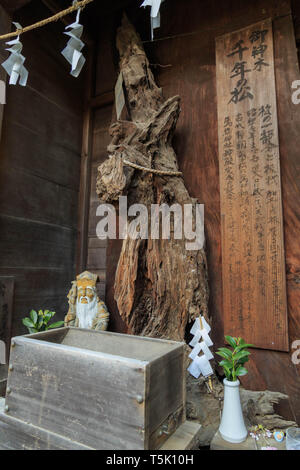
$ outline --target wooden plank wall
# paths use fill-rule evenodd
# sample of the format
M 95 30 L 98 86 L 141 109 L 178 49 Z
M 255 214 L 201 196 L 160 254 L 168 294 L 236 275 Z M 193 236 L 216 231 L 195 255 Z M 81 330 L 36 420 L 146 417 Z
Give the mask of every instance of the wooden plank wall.
M 215 37 L 242 28 L 269 17 L 273 18 L 275 57 L 281 161 L 289 320 L 290 345 L 295 339 L 300 339 L 300 318 L 299 311 L 300 289 L 299 278 L 300 264 L 298 244 L 300 226 L 298 156 L 300 129 L 300 111 L 291 102 L 291 82 L 299 78 L 299 72 L 293 25 L 290 15 L 290 0 L 253 0 L 249 1 L 231 0 L 171 0 L 163 3 L 161 9 L 161 28 L 155 32 L 155 41 L 149 41 L 149 11 L 137 8 L 136 2 L 124 2 L 128 16 L 135 25 L 145 43 L 145 48 L 153 68 L 157 82 L 161 86 L 166 97 L 180 94 L 182 110 L 174 139 L 179 165 L 191 194 L 205 205 L 205 223 L 210 281 L 210 313 L 212 317 L 214 341 L 217 347 L 223 343 L 223 317 L 221 263 L 220 212 L 218 158 L 217 107 L 215 53 Z M 282 403 L 280 411 L 288 418 L 300 420 L 300 388 L 299 369 L 291 361 L 291 353 L 281 353 L 273 351 L 257 351 L 253 353 L 249 374 L 243 380 L 244 385 L 253 390 L 263 389 L 278 390 L 290 395 L 290 400 Z M 109 140 L 107 133 L 111 118 L 112 107 L 101 107 L 96 112 L 94 135 L 94 159 L 92 177 L 90 214 L 89 265 L 100 271 L 104 279 L 105 251 L 102 244 L 96 249 L 95 229 L 97 221 L 95 213 L 96 202 L 95 191 L 96 166 L 106 157 L 105 148 Z M 101 104 L 101 100 L 112 92 L 117 74 L 117 57 L 114 46 L 115 28 L 121 16 L 121 9 L 113 14 L 102 16 L 98 48 L 98 60 L 95 103 Z M 113 298 L 114 275 L 119 255 L 120 241 L 109 241 L 106 253 L 106 301 L 112 313 L 111 330 L 126 331 L 117 311 Z
M 29 76 L 27 88 L 8 86 L 7 103 L 5 109 L 0 154 L 0 276 L 15 276 L 15 291 L 13 311 L 13 336 L 27 332 L 21 323 L 21 318 L 27 315 L 31 308 L 47 308 L 55 310 L 58 314 L 59 319 L 63 319 L 68 307 L 66 298 L 71 282 L 75 275 L 75 256 L 77 232 L 77 217 L 82 125 L 82 116 L 83 76 L 77 80 L 69 75 L 69 66 L 60 53 L 68 39 L 63 35 L 64 25 L 59 22 L 26 34 L 22 37 Z M 19 11 L 16 20 L 26 25 L 45 17 L 51 13 L 37 1 Z
M 88 246 L 87 269 L 98 275 L 100 282 L 98 292 L 101 298 L 105 300 L 106 272 L 106 255 L 107 241 L 99 240 L 96 235 L 96 225 L 99 219 L 95 217 L 96 211 L 99 201 L 96 192 L 96 187 L 97 167 L 107 158 L 107 153 L 106 149 L 110 139 L 108 129 L 111 123 L 112 111 L 112 104 L 108 104 L 104 106 L 94 110 L 93 123 L 93 135 L 92 140 L 93 144 L 92 151 L 91 174 L 91 182 L 90 205 L 89 217 L 88 236 Z

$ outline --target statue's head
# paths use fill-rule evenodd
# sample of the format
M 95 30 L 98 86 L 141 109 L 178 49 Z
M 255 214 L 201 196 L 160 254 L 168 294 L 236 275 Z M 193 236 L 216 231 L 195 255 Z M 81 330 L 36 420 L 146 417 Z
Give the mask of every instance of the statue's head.
M 83 328 L 90 328 L 92 324 L 93 319 L 97 313 L 97 302 L 98 300 L 96 291 L 96 287 L 97 275 L 91 273 L 86 271 L 77 276 L 76 281 L 77 290 L 76 311 L 76 315 L 79 321 L 79 326 Z
M 91 273 L 86 271 L 77 276 L 76 280 L 77 288 L 77 298 L 80 304 L 88 304 L 92 302 L 96 296 L 96 287 L 97 275 Z

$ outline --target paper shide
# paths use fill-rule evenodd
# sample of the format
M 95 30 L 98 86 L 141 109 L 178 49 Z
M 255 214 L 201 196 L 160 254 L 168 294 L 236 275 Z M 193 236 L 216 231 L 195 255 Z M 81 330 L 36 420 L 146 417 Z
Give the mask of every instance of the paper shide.
M 195 337 L 190 341 L 189 345 L 194 347 L 189 356 L 193 361 L 188 368 L 189 373 L 197 379 L 202 374 L 205 378 L 213 374 L 213 370 L 209 361 L 213 359 L 213 355 L 209 349 L 213 344 L 209 336 L 209 332 L 211 331 L 211 328 L 202 315 L 196 319 L 190 332 Z
M 150 6 L 151 8 L 150 14 L 151 24 L 151 38 L 153 41 L 154 35 L 154 29 L 156 29 L 160 27 L 160 9 L 161 3 L 165 0 L 144 0 L 141 6 L 142 7 Z
M 65 58 L 71 65 L 71 72 L 70 72 L 73 77 L 78 77 L 86 61 L 86 60 L 81 51 L 85 45 L 81 38 L 83 31 L 83 27 L 80 23 L 80 12 L 82 11 L 78 8 L 77 14 L 76 21 L 66 27 L 67 32 L 63 33 L 71 38 L 70 39 L 67 45 L 62 52 L 62 54 Z
M 2 63 L 2 66 L 10 77 L 9 84 L 11 85 L 15 85 L 19 82 L 20 86 L 26 86 L 28 77 L 28 70 L 24 67 L 25 57 L 21 54 L 23 46 L 20 40 L 20 35 L 15 39 L 6 43 L 6 44 L 10 46 L 7 50 L 11 53 L 9 57 L 6 61 Z M 17 30 L 22 30 L 22 27 L 19 23 L 13 22 Z

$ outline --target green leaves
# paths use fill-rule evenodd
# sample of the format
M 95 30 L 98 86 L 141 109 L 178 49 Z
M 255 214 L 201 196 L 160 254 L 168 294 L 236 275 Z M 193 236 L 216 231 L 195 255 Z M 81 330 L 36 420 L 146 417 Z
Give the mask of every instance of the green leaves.
M 231 359 L 232 357 L 232 351 L 230 349 L 226 348 L 222 347 L 224 348 L 219 348 L 217 352 L 217 354 L 226 359 Z
M 227 335 L 226 337 L 225 335 L 225 339 L 228 344 L 232 347 L 235 348 L 237 345 L 236 338 L 232 337 Z
M 244 351 L 236 352 L 234 350 L 234 354 L 233 355 L 236 361 L 237 361 L 244 358 L 248 357 L 250 354 L 250 352 L 243 350 Z
M 22 321 L 24 325 L 28 328 L 34 328 L 35 326 L 35 322 L 34 324 L 30 318 L 24 318 Z
M 241 366 L 238 366 L 236 370 L 236 376 L 242 376 L 247 374 L 248 373 L 247 369 Z
M 63 321 L 58 321 L 58 322 L 51 324 L 48 329 L 53 329 L 61 327 L 65 324 L 64 323 Z
M 58 328 L 64 325 L 63 321 L 56 322 L 50 325 L 49 324 L 50 320 L 54 317 L 55 313 L 54 311 L 46 310 L 44 311 L 39 309 L 38 314 L 35 310 L 31 310 L 29 314 L 29 318 L 27 317 L 22 320 L 23 325 L 27 327 L 30 333 L 34 333 L 42 331 L 46 331 L 50 329 Z
M 231 381 L 235 381 L 240 376 L 246 375 L 248 372 L 244 365 L 249 359 L 250 352 L 245 349 L 248 347 L 253 347 L 253 345 L 245 342 L 242 338 L 238 337 L 233 337 L 228 335 L 225 338 L 226 342 L 233 348 L 233 352 L 231 349 L 224 347 L 218 349 L 217 354 L 224 358 L 219 364 L 223 369 L 227 380 Z
M 31 322 L 35 325 L 36 324 L 38 319 L 38 315 L 36 311 L 35 310 L 31 310 L 29 315 L 31 320 L 33 321 Z

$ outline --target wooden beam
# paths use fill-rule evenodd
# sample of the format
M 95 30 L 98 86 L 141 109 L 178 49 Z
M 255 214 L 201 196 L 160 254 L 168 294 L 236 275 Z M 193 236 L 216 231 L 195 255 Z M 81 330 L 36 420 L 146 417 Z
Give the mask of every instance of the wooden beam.
M 98 95 L 94 97 L 90 100 L 90 106 L 94 109 L 100 108 L 108 105 L 113 104 L 115 98 L 114 97 L 114 92 L 112 91 L 108 92 L 106 92 Z
M 11 18 L 10 16 L 4 8 L 0 5 L 0 34 L 6 34 L 4 33 L 10 32 L 11 24 Z M 3 116 L 5 104 L 1 103 L 0 104 L 0 139 L 1 141 L 2 126 Z M 0 84 L 5 87 L 6 81 L 6 73 L 2 67 L 0 69 Z M 5 50 L 1 50 L 0 54 L 0 58 L 1 62 L 7 58 L 7 53 Z
M 87 70 L 85 92 L 85 100 L 83 122 L 82 149 L 79 197 L 78 220 L 77 260 L 76 264 L 77 274 L 85 270 L 87 262 L 88 242 L 88 229 L 89 213 L 90 191 L 91 175 L 92 141 L 93 117 L 93 110 L 89 104 L 93 95 L 95 68 L 95 44 L 89 45 L 87 60 Z

